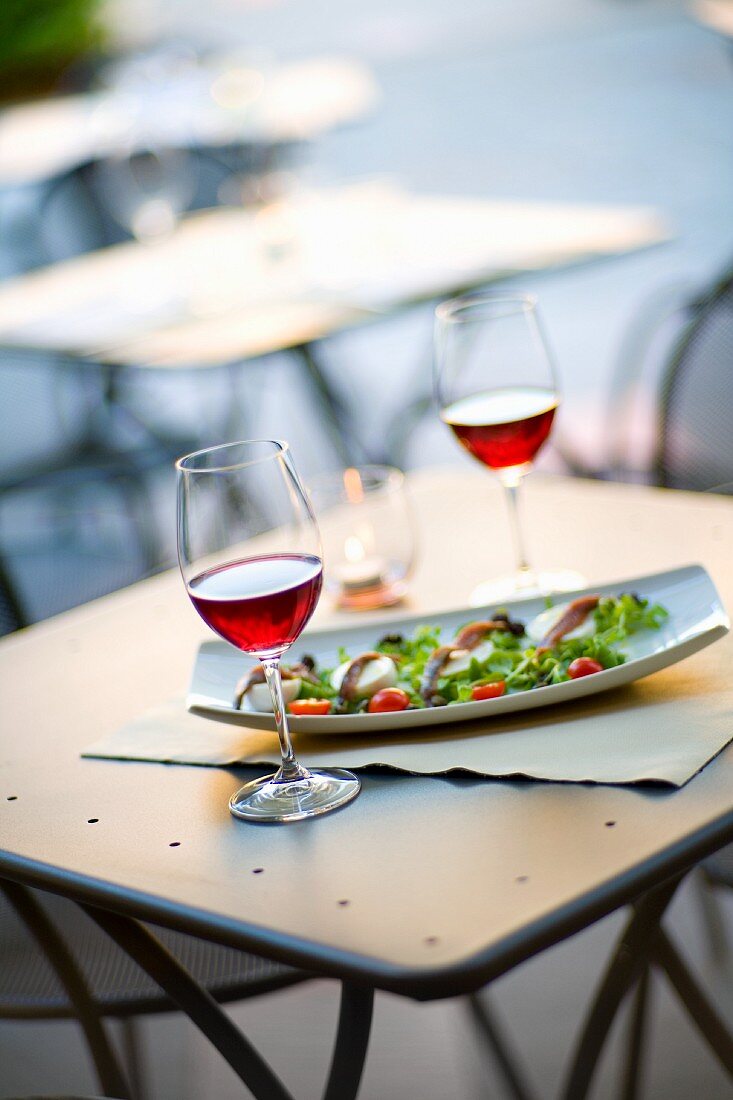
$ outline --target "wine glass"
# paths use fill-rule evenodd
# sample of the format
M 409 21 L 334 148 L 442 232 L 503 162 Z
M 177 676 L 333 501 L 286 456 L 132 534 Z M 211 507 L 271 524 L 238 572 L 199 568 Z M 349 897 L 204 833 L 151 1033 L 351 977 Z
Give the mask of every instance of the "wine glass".
M 436 363 L 435 389 L 442 420 L 451 428 L 460 444 L 477 460 L 496 472 L 505 490 L 517 564 L 515 575 L 484 582 L 471 595 L 474 606 L 510 597 L 573 589 L 584 583 L 580 575 L 570 570 L 535 573 L 529 563 L 519 509 L 519 490 L 523 479 L 549 435 L 560 400 L 559 386 L 533 297 L 522 294 L 495 294 L 457 298 L 437 306 L 435 337 Z
M 202 619 L 226 641 L 260 660 L 270 690 L 282 757 L 278 772 L 248 783 L 231 796 L 228 808 L 235 817 L 264 822 L 293 822 L 328 812 L 355 798 L 361 783 L 352 773 L 339 769 L 310 771 L 297 762 L 288 730 L 279 666 L 280 659 L 301 633 L 316 607 L 322 587 L 322 564 L 319 533 L 312 508 L 295 469 L 287 443 L 274 440 L 248 440 L 205 449 L 178 459 L 178 549 L 180 569 L 189 597 Z

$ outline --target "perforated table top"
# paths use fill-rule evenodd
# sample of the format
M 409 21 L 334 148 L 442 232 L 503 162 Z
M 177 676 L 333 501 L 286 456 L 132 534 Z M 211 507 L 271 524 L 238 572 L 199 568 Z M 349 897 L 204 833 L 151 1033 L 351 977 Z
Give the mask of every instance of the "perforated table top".
M 244 773 L 222 769 L 84 760 L 78 754 L 89 742 L 185 688 L 197 641 L 204 635 L 177 576 L 167 574 L 12 637 L 0 644 L 0 873 L 286 962 L 425 999 L 472 990 L 733 839 L 733 751 L 728 748 L 682 790 L 366 775 L 362 795 L 343 811 L 295 827 L 258 827 L 235 821 L 227 811 L 227 798 Z M 528 483 L 527 513 L 531 537 L 546 562 L 579 568 L 592 582 L 701 560 L 731 606 L 733 582 L 726 569 L 733 540 L 733 500 L 539 477 Z M 412 610 L 444 608 L 464 602 L 473 584 L 508 565 L 501 539 L 488 537 L 501 504 L 496 486 L 482 473 L 461 469 L 415 475 L 411 482 L 425 549 L 413 589 Z M 644 696 L 599 695 L 593 703 L 600 722 L 608 708 L 624 705 L 642 737 L 645 723 L 662 720 L 681 692 L 698 700 L 700 720 L 728 688 L 733 641 L 729 638 L 645 682 Z M 317 613 L 321 625 L 335 618 L 325 604 Z M 733 695 L 722 698 L 733 714 Z

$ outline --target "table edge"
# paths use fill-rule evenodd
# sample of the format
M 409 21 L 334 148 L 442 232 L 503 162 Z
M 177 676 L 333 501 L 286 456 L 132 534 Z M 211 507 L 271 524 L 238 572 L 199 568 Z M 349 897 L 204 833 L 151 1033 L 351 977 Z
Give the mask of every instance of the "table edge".
M 473 992 L 544 950 L 582 930 L 675 875 L 687 873 L 695 864 L 733 839 L 733 807 L 719 817 L 630 870 L 532 922 L 493 945 L 451 963 L 421 967 L 400 965 L 244 923 L 194 907 L 183 908 L 156 895 L 128 889 L 0 849 L 0 877 L 10 880 L 237 949 L 261 955 L 290 966 L 313 971 L 314 975 L 358 982 L 418 1000 L 444 999 Z

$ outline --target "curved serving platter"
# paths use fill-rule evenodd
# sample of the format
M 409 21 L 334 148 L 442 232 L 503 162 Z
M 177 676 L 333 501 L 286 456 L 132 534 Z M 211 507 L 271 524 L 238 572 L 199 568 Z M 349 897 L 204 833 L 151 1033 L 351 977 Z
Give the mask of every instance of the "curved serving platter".
M 613 595 L 632 591 L 667 608 L 670 617 L 661 629 L 642 631 L 619 646 L 628 655 L 625 664 L 583 678 L 488 700 L 431 708 L 379 714 L 288 716 L 291 731 L 312 734 L 363 734 L 391 729 L 397 731 L 501 715 L 574 700 L 627 684 L 675 663 L 711 644 L 729 631 L 729 619 L 711 579 L 703 567 L 697 565 L 601 585 L 558 596 L 559 601 L 590 593 Z M 235 711 L 232 702 L 236 684 L 251 660 L 223 641 L 203 642 L 198 652 L 187 701 L 189 710 L 214 718 L 258 729 L 274 729 L 273 714 L 244 709 Z M 293 660 L 307 652 L 328 668 L 338 664 L 337 649 L 343 645 L 353 656 L 371 648 L 385 632 L 409 633 L 422 624 L 441 626 L 443 639 L 448 642 L 462 624 L 485 617 L 493 608 L 461 608 L 443 613 L 375 620 L 323 630 L 306 631 L 292 649 Z M 505 602 L 512 618 L 526 623 L 545 607 L 542 597 Z

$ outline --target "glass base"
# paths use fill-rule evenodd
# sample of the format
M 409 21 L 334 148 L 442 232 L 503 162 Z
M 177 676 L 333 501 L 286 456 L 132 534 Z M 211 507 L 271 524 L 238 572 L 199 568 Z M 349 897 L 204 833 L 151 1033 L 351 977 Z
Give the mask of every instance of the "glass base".
M 528 574 L 524 579 L 516 574 L 504 575 L 482 583 L 472 591 L 469 602 L 471 606 L 499 606 L 502 601 L 550 595 L 561 592 L 570 591 L 581 588 L 586 584 L 586 578 L 576 570 L 565 569 L 563 570 L 551 570 Z
M 342 769 L 310 771 L 307 778 L 275 781 L 275 775 L 270 775 L 246 784 L 233 794 L 229 802 L 230 812 L 236 817 L 251 821 L 268 822 L 294 822 L 330 812 L 354 799 L 360 791 L 360 780 L 350 772 Z

